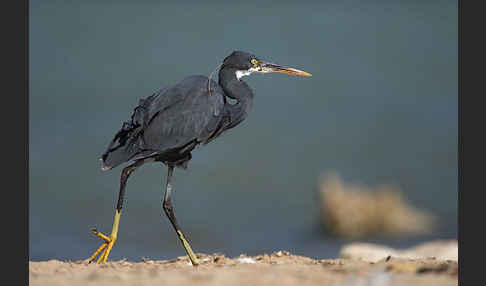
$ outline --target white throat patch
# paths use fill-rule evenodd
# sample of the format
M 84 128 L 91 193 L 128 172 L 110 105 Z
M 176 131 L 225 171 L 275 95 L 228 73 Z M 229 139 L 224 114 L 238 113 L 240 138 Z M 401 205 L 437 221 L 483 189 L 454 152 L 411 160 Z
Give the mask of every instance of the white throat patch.
M 252 73 L 248 70 L 237 70 L 235 74 L 236 74 L 237 79 L 239 80 L 244 76 L 250 75 Z

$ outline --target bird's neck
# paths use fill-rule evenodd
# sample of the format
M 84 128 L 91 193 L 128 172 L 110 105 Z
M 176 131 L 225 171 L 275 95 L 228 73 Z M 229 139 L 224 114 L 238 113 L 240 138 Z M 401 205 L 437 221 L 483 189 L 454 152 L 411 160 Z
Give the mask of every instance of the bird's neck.
M 227 101 L 226 108 L 229 113 L 231 120 L 230 126 L 228 126 L 228 129 L 234 127 L 246 118 L 248 114 L 251 109 L 253 100 L 253 93 L 249 86 L 243 81 L 239 80 L 236 76 L 237 69 L 224 67 L 220 70 L 219 75 L 219 84 L 223 89 L 227 97 L 237 100 L 236 104 L 229 104 Z

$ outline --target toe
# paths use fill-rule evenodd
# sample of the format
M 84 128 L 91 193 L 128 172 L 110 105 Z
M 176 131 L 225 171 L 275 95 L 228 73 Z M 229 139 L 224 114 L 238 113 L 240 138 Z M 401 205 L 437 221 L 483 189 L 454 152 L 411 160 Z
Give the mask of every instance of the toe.
M 106 242 L 110 242 L 111 239 L 107 236 L 103 234 L 95 229 L 92 229 L 92 233 L 96 236 L 102 239 Z
M 89 263 L 91 263 L 102 250 L 106 247 L 107 247 L 107 243 L 103 243 L 98 249 L 89 259 Z

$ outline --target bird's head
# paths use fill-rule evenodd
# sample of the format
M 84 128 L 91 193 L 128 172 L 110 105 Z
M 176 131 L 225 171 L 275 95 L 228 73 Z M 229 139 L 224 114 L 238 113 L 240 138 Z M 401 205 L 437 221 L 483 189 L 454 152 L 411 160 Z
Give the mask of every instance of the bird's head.
M 241 51 L 235 51 L 223 60 L 222 68 L 226 67 L 235 69 L 237 78 L 239 79 L 243 76 L 249 75 L 253 73 L 281 73 L 299 76 L 303 76 L 310 77 L 311 74 L 294 68 L 286 67 L 264 61 L 249 53 Z

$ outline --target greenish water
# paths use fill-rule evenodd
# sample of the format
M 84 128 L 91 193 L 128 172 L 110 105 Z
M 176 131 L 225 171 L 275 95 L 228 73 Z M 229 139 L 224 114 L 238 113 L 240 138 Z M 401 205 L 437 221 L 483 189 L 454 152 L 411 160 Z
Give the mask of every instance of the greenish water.
M 122 123 L 129 118 L 137 100 L 192 74 L 208 75 L 233 49 L 245 50 L 269 61 L 302 69 L 313 74 L 313 78 L 299 78 L 283 75 L 255 75 L 245 78 L 256 94 L 254 107 L 246 121 L 207 146 L 197 149 L 187 171 L 176 170 L 174 183 L 176 215 L 196 252 L 221 252 L 232 257 L 241 253 L 254 254 L 282 249 L 319 258 L 335 257 L 344 241 L 330 236 L 320 229 L 316 179 L 323 172 L 334 169 L 345 179 L 369 185 L 393 183 L 401 187 L 410 202 L 439 216 L 440 229 L 426 237 L 370 240 L 401 248 L 428 239 L 457 237 L 457 1 L 387 1 L 334 1 L 274 2 L 246 1 L 237 5 L 224 2 L 188 2 L 30 1 L 30 52 L 29 255 L 31 260 L 87 258 L 101 243 L 89 233 L 93 226 L 106 233 L 111 230 L 121 168 L 101 173 L 98 158 Z M 166 168 L 156 164 L 143 166 L 130 178 L 118 239 L 110 259 L 168 258 L 185 254 L 161 209 L 162 190 L 166 177 Z

